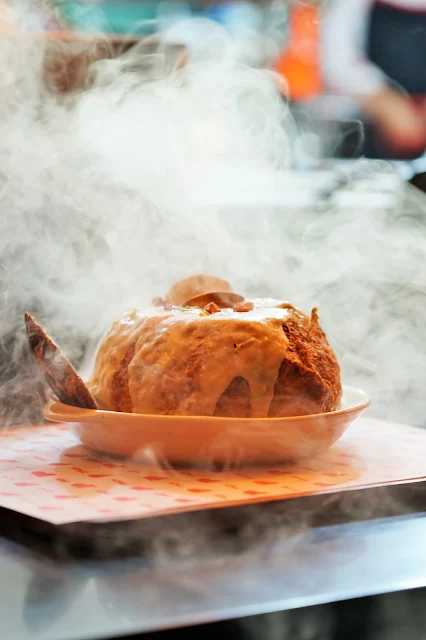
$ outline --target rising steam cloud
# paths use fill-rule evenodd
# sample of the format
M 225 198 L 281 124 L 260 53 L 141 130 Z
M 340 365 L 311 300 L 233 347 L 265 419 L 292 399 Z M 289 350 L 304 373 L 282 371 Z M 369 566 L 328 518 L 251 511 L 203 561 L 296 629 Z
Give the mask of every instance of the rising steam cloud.
M 162 50 L 148 58 L 136 49 L 120 58 L 92 65 L 93 86 L 65 99 L 48 90 L 44 79 L 45 44 L 39 39 L 0 40 L 0 380 L 0 413 L 2 425 L 37 419 L 41 403 L 37 389 L 37 376 L 27 350 L 22 313 L 31 310 L 76 364 L 84 364 L 111 319 L 127 307 L 143 307 L 154 296 L 163 294 L 174 280 L 195 272 L 210 272 L 230 280 L 236 290 L 249 295 L 269 295 L 290 300 L 306 311 L 318 305 L 322 322 L 342 364 L 344 382 L 363 386 L 373 398 L 372 412 L 381 417 L 422 424 L 425 404 L 423 382 L 426 378 L 425 283 L 426 242 L 423 198 L 410 191 L 402 194 L 397 209 L 308 211 L 268 207 L 245 211 L 236 205 L 203 207 L 191 197 L 191 174 L 201 167 L 207 176 L 225 168 L 234 170 L 279 171 L 291 165 L 294 127 L 284 100 L 280 97 L 272 74 L 247 68 L 235 59 L 230 39 L 219 27 L 200 21 L 193 27 L 205 32 L 203 49 L 194 50 L 188 68 L 170 67 Z M 64 52 L 58 47 L 54 54 L 59 62 Z M 178 42 L 178 32 L 167 35 Z

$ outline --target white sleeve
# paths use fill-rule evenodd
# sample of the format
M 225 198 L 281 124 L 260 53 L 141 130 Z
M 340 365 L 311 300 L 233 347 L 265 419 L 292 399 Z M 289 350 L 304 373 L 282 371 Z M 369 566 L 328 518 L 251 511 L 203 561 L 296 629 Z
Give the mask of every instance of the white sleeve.
M 322 68 L 324 80 L 327 88 L 335 92 L 356 97 L 372 95 L 381 91 L 387 84 L 386 76 L 381 70 L 367 60 L 365 56 L 366 50 L 370 11 L 373 0 L 330 0 L 327 8 L 324 12 L 321 33 L 321 44 Z

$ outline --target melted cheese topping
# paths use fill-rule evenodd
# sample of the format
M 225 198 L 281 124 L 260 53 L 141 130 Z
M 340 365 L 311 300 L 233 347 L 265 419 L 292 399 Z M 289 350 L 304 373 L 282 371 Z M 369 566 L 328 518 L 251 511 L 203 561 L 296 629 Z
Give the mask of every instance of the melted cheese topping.
M 217 402 L 234 378 L 243 377 L 249 385 L 251 401 L 251 416 L 256 417 L 267 416 L 279 370 L 288 348 L 288 340 L 283 330 L 283 321 L 294 313 L 301 314 L 286 302 L 283 309 L 273 305 L 276 301 L 257 300 L 252 311 L 238 313 L 229 308 L 207 316 L 198 308 L 162 310 L 152 309 L 146 314 L 134 311 L 115 323 L 99 349 L 90 388 L 101 406 L 106 409 L 116 409 L 114 385 L 120 367 L 128 366 L 126 377 L 133 412 L 149 414 L 170 413 L 177 415 L 213 415 Z

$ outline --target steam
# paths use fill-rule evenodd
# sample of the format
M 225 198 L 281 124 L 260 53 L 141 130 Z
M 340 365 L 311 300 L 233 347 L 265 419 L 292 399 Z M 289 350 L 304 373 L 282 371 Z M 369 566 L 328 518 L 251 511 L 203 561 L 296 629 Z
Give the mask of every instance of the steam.
M 299 210 L 290 206 L 243 209 L 235 204 L 202 206 L 193 197 L 191 187 L 195 169 L 204 171 L 205 180 L 222 170 L 268 172 L 283 171 L 291 165 L 296 136 L 294 124 L 270 72 L 254 70 L 237 62 L 229 35 L 206 21 L 198 21 L 190 26 L 202 34 L 203 48 L 191 48 L 191 64 L 184 68 L 171 64 L 163 48 L 147 57 L 141 44 L 118 59 L 94 63 L 91 68 L 92 85 L 66 98 L 51 91 L 45 77 L 45 59 L 64 61 L 64 47 L 48 48 L 41 39 L 0 39 L 0 381 L 0 415 L 3 426 L 38 419 L 41 404 L 35 370 L 27 349 L 22 313 L 30 310 L 77 366 L 85 364 L 111 319 L 128 307 L 143 307 L 155 296 L 163 294 L 175 280 L 195 272 L 208 272 L 230 280 L 238 292 L 289 299 L 306 311 L 318 305 L 323 325 L 341 360 L 344 382 L 364 387 L 373 399 L 372 413 L 380 417 L 418 424 L 424 421 L 424 382 L 426 378 L 425 301 L 424 266 L 426 262 L 425 207 L 423 197 L 411 190 L 401 191 L 398 207 L 379 210 Z M 164 40 L 178 42 L 180 33 L 176 26 Z M 365 163 L 365 173 L 375 172 L 375 164 Z

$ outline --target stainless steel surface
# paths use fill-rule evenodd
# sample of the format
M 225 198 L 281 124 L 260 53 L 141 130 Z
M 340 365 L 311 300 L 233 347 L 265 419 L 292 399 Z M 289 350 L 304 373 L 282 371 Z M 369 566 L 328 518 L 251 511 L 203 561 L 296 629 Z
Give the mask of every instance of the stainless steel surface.
M 426 586 L 426 518 L 425 514 L 415 517 L 401 517 L 311 529 L 287 537 L 274 544 L 236 556 L 214 557 L 208 560 L 187 562 L 163 562 L 155 568 L 149 567 L 146 560 L 130 559 L 125 561 L 64 563 L 49 561 L 5 540 L 0 542 L 0 614 L 2 637 L 8 640 L 78 640 L 96 639 L 269 612 L 394 591 Z

